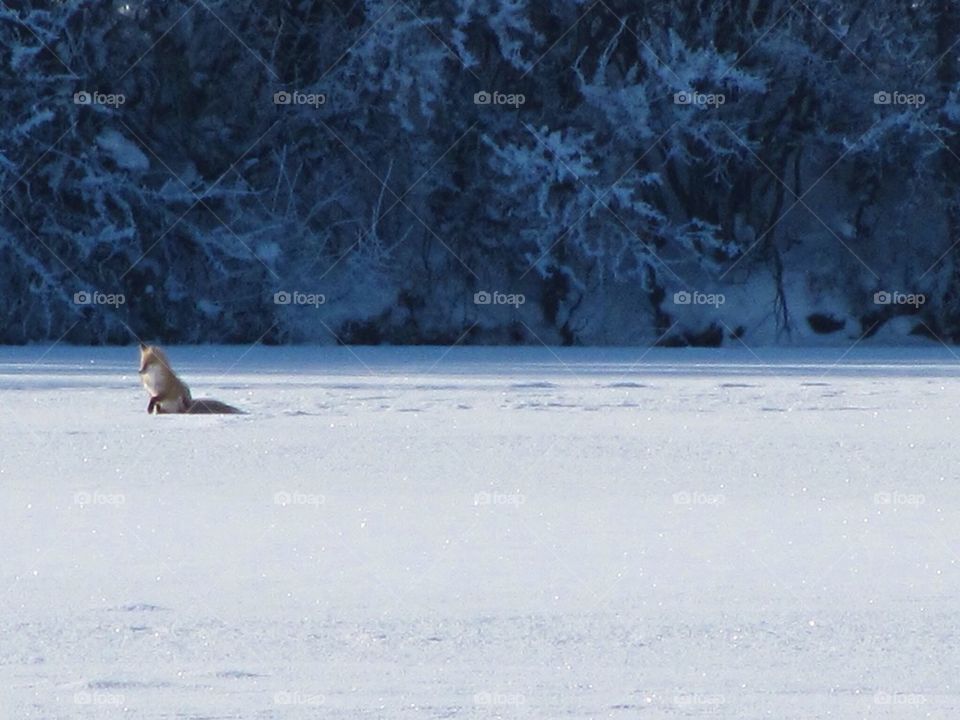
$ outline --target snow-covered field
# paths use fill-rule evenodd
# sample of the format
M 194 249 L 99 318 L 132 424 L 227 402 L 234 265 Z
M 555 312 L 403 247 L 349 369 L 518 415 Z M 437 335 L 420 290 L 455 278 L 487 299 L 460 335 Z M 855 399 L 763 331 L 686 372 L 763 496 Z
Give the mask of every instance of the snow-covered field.
M 132 348 L 0 348 L 0 718 L 690 718 L 960 718 L 957 671 L 960 666 L 960 477 L 955 437 L 960 421 L 960 361 L 945 349 L 853 350 L 787 351 L 575 350 L 518 349 L 170 348 L 171 361 L 197 396 L 212 396 L 247 409 L 245 417 L 148 416 Z

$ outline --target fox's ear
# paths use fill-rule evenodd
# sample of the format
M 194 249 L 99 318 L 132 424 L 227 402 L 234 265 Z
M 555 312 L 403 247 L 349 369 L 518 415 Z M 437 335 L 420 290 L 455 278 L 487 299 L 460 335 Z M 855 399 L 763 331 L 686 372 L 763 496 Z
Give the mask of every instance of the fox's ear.
M 141 352 L 146 350 L 147 349 L 147 345 L 145 343 L 141 342 L 140 341 L 139 348 Z

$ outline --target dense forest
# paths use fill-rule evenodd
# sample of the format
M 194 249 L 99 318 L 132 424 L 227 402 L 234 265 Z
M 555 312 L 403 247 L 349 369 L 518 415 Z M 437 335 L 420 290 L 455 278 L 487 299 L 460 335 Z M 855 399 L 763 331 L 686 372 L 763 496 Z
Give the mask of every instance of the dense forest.
M 0 16 L 0 342 L 128 343 L 137 338 L 173 342 L 507 343 L 681 345 L 960 341 L 960 5 L 953 0 L 661 0 L 277 0 L 270 2 L 199 0 L 32 2 L 6 1 Z

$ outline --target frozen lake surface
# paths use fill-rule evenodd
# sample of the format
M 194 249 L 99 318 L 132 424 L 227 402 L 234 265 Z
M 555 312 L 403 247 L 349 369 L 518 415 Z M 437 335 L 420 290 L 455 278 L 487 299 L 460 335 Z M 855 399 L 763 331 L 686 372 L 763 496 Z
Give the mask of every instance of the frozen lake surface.
M 822 350 L 721 350 L 168 347 L 173 366 L 194 392 L 243 407 L 247 416 L 148 416 L 134 348 L 65 348 L 0 348 L 0 718 L 10 718 L 534 718 L 960 718 L 957 671 L 960 666 L 960 478 L 956 434 L 960 421 L 960 360 L 945 348 Z

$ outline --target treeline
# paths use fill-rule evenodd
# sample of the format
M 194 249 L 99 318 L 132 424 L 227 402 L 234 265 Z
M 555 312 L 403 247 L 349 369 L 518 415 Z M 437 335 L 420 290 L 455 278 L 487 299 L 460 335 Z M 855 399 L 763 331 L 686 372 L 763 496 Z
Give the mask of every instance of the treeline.
M 865 336 L 892 342 L 919 335 L 955 342 L 960 338 L 960 163 L 959 8 L 955 2 L 690 0 L 672 2 L 535 0 L 283 0 L 275 2 L 5 2 L 0 16 L 0 342 L 126 343 L 137 337 L 165 342 L 701 344 L 832 341 L 848 343 Z

